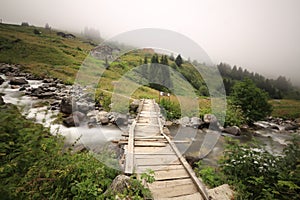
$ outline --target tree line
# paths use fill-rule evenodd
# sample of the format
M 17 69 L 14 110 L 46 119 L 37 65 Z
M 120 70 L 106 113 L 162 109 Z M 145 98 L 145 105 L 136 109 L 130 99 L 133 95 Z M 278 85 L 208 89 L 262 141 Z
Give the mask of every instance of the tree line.
M 238 81 L 241 81 L 247 78 L 253 81 L 257 87 L 267 92 L 271 98 L 276 99 L 289 98 L 296 99 L 300 99 L 300 94 L 299 89 L 295 88 L 292 84 L 290 80 L 283 76 L 280 76 L 276 79 L 270 79 L 263 76 L 257 73 L 251 72 L 250 73 L 247 69 L 243 69 L 240 67 L 234 66 L 232 67 L 229 65 L 225 63 L 219 63 L 221 64 L 217 65 L 221 75 L 222 75 L 225 89 L 227 94 L 230 94 L 232 90 L 233 85 Z

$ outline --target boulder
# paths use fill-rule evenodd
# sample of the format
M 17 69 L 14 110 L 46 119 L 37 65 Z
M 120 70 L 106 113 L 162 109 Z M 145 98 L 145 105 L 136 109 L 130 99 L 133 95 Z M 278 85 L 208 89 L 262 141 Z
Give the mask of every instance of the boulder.
M 43 92 L 45 93 L 41 93 L 37 95 L 37 97 L 42 99 L 45 98 L 50 98 L 54 96 L 56 94 L 52 92 Z
M 293 131 L 298 129 L 299 127 L 299 125 L 298 124 L 290 123 L 291 124 L 287 124 L 284 128 L 284 130 L 289 131 Z
M 43 81 L 43 83 L 51 83 L 55 81 L 51 78 L 45 78 Z
M 191 120 L 191 126 L 194 128 L 198 128 L 202 123 L 201 119 L 198 117 L 192 117 Z
M 60 111 L 63 113 L 67 114 L 71 114 L 74 108 L 75 111 L 76 109 L 76 102 L 74 102 L 72 101 L 72 97 L 65 97 L 61 100 L 60 107 Z
M 74 113 L 64 119 L 63 120 L 63 124 L 68 127 L 72 127 L 79 126 L 81 121 L 85 118 L 85 114 L 78 111 L 75 111 Z
M 127 125 L 128 123 L 128 119 L 127 115 L 123 114 L 117 114 L 119 115 L 115 116 L 115 122 L 118 126 Z
M 300 118 L 296 118 L 298 119 L 295 119 L 295 123 L 300 124 Z
M 218 121 L 215 115 L 211 114 L 205 114 L 203 118 L 204 122 L 210 124 L 217 124 Z
M 109 121 L 108 117 L 101 117 L 100 116 L 99 121 L 102 125 L 106 125 L 109 124 L 110 121 Z
M 191 155 L 186 155 L 185 158 L 191 167 L 192 165 L 193 168 L 197 167 L 197 162 L 199 162 L 201 158 L 199 156 Z
M 68 127 L 73 127 L 77 124 L 79 123 L 76 123 L 72 115 L 69 116 L 63 119 L 63 124 Z
M 122 193 L 130 187 L 130 177 L 129 177 L 125 175 L 118 175 L 113 181 L 110 186 L 109 185 L 108 191 L 111 191 L 115 193 Z
M 10 85 L 11 89 L 19 89 L 21 87 L 18 85 L 11 85 L 11 87 Z
M 99 111 L 97 115 L 96 116 L 97 121 L 100 122 L 101 117 L 102 118 L 106 118 L 104 117 L 108 118 L 107 115 L 108 117 L 108 112 L 104 111 Z
M 0 85 L 4 84 L 2 83 L 6 81 L 1 77 L 0 78 Z
M 182 118 L 179 120 L 179 123 L 183 126 L 188 126 L 190 122 L 189 116 L 188 118 L 187 116 Z
M 140 101 L 139 100 L 135 100 L 130 104 L 129 109 L 129 111 L 132 112 L 137 112 L 138 106 L 139 108 Z
M 80 112 L 87 113 L 90 109 L 91 111 L 90 105 L 89 107 L 88 103 L 77 103 L 77 107 Z
M 227 183 L 222 185 L 215 188 L 211 189 L 208 190 L 209 199 L 212 200 L 230 200 L 234 199 L 234 192 Z
M 0 105 L 4 105 L 5 104 L 4 100 L 2 96 L 0 96 Z
M 73 117 L 77 119 L 79 120 L 77 121 L 81 121 L 84 120 L 84 119 L 86 115 L 83 113 L 79 111 L 76 111 L 72 113 Z
M 237 136 L 241 135 L 241 131 L 239 127 L 235 126 L 231 126 L 233 127 L 228 127 L 224 128 L 223 132 L 233 135 Z
M 22 78 L 12 78 L 9 83 L 11 85 L 21 85 L 28 84 L 28 81 L 26 79 Z
M 167 127 L 169 127 L 173 125 L 173 122 L 171 121 L 166 121 L 164 125 Z
M 87 123 L 88 127 L 91 128 L 96 126 L 97 122 L 97 121 L 95 117 L 93 117 L 89 119 Z

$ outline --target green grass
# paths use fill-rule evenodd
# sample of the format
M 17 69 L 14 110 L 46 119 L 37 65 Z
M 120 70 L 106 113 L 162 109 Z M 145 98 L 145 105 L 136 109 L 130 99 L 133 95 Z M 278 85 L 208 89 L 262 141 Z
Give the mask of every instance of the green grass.
M 270 103 L 272 104 L 273 108 L 272 116 L 275 117 L 279 117 L 287 119 L 293 119 L 300 118 L 300 100 L 291 100 L 283 99 L 281 100 L 271 100 Z
M 27 71 L 42 77 L 46 75 L 56 77 L 68 82 L 73 80 L 82 62 L 86 57 L 92 48 L 93 47 L 79 38 L 71 39 L 67 39 L 56 35 L 56 31 L 51 31 L 41 28 L 31 26 L 27 27 L 15 25 L 0 24 L 0 62 L 5 63 L 20 64 L 24 66 L 26 71 Z M 39 35 L 34 34 L 34 29 L 40 30 L 41 34 Z

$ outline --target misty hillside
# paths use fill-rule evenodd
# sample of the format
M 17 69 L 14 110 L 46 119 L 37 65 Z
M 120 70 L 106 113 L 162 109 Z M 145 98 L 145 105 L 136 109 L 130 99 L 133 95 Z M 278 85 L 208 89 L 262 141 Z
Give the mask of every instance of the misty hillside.
M 65 32 L 38 27 L 24 25 L 20 26 L 16 25 L 0 24 L 0 62 L 5 63 L 21 64 L 25 70 L 39 76 L 50 76 L 61 79 L 66 83 L 71 83 L 73 82 L 77 72 L 85 58 L 89 55 L 90 51 L 95 48 L 94 42 L 91 42 L 90 38 L 84 38 Z M 113 91 L 112 82 L 118 79 L 128 71 L 137 66 L 147 63 L 159 63 L 170 66 L 174 70 L 182 74 L 187 81 L 192 85 L 197 95 L 202 96 L 210 96 L 205 83 L 201 76 L 195 69 L 193 65 L 196 65 L 201 68 L 206 67 L 196 61 L 192 63 L 182 59 L 180 64 L 176 63 L 176 58 L 172 55 L 167 56 L 155 53 L 154 51 L 144 50 L 138 50 L 124 55 L 112 63 L 107 63 L 109 66 L 105 72 L 100 84 L 101 88 L 109 91 Z M 266 78 L 259 74 L 249 72 L 245 69 L 230 66 L 221 62 L 218 67 L 223 78 L 226 93 L 230 95 L 230 91 L 235 82 L 248 78 L 252 79 L 258 87 L 268 92 L 269 96 L 276 99 L 287 98 L 300 98 L 300 94 L 285 77 L 279 77 L 275 80 Z M 149 97 L 157 96 L 155 90 L 159 90 L 168 91 L 168 89 L 151 83 L 145 90 Z M 106 61 L 103 59 L 98 62 L 103 64 Z M 163 73 L 157 72 L 159 76 Z
M 25 67 L 25 69 L 39 76 L 47 75 L 59 78 L 66 81 L 75 76 L 77 70 L 89 52 L 93 47 L 89 42 L 69 33 L 60 32 L 60 34 L 54 30 L 31 26 L 20 26 L 16 25 L 0 24 L 0 62 L 5 63 L 9 63 L 20 64 Z

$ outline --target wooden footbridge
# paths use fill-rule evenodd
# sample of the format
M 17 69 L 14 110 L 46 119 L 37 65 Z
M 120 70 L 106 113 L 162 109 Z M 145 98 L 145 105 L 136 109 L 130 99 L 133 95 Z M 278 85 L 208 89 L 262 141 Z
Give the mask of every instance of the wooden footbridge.
M 154 199 L 197 200 L 209 200 L 205 187 L 202 183 L 196 176 L 193 170 L 168 136 L 163 133 L 163 126 L 159 107 L 155 101 L 146 99 L 148 100 L 142 100 L 138 109 L 138 115 L 130 127 L 128 137 L 127 145 L 124 146 L 125 152 L 125 157 L 124 170 L 126 174 L 131 174 L 136 173 L 139 175 L 144 172 L 146 172 L 150 169 L 154 171 L 154 175 L 155 181 L 152 183 L 146 183 L 146 185 L 150 190 Z

